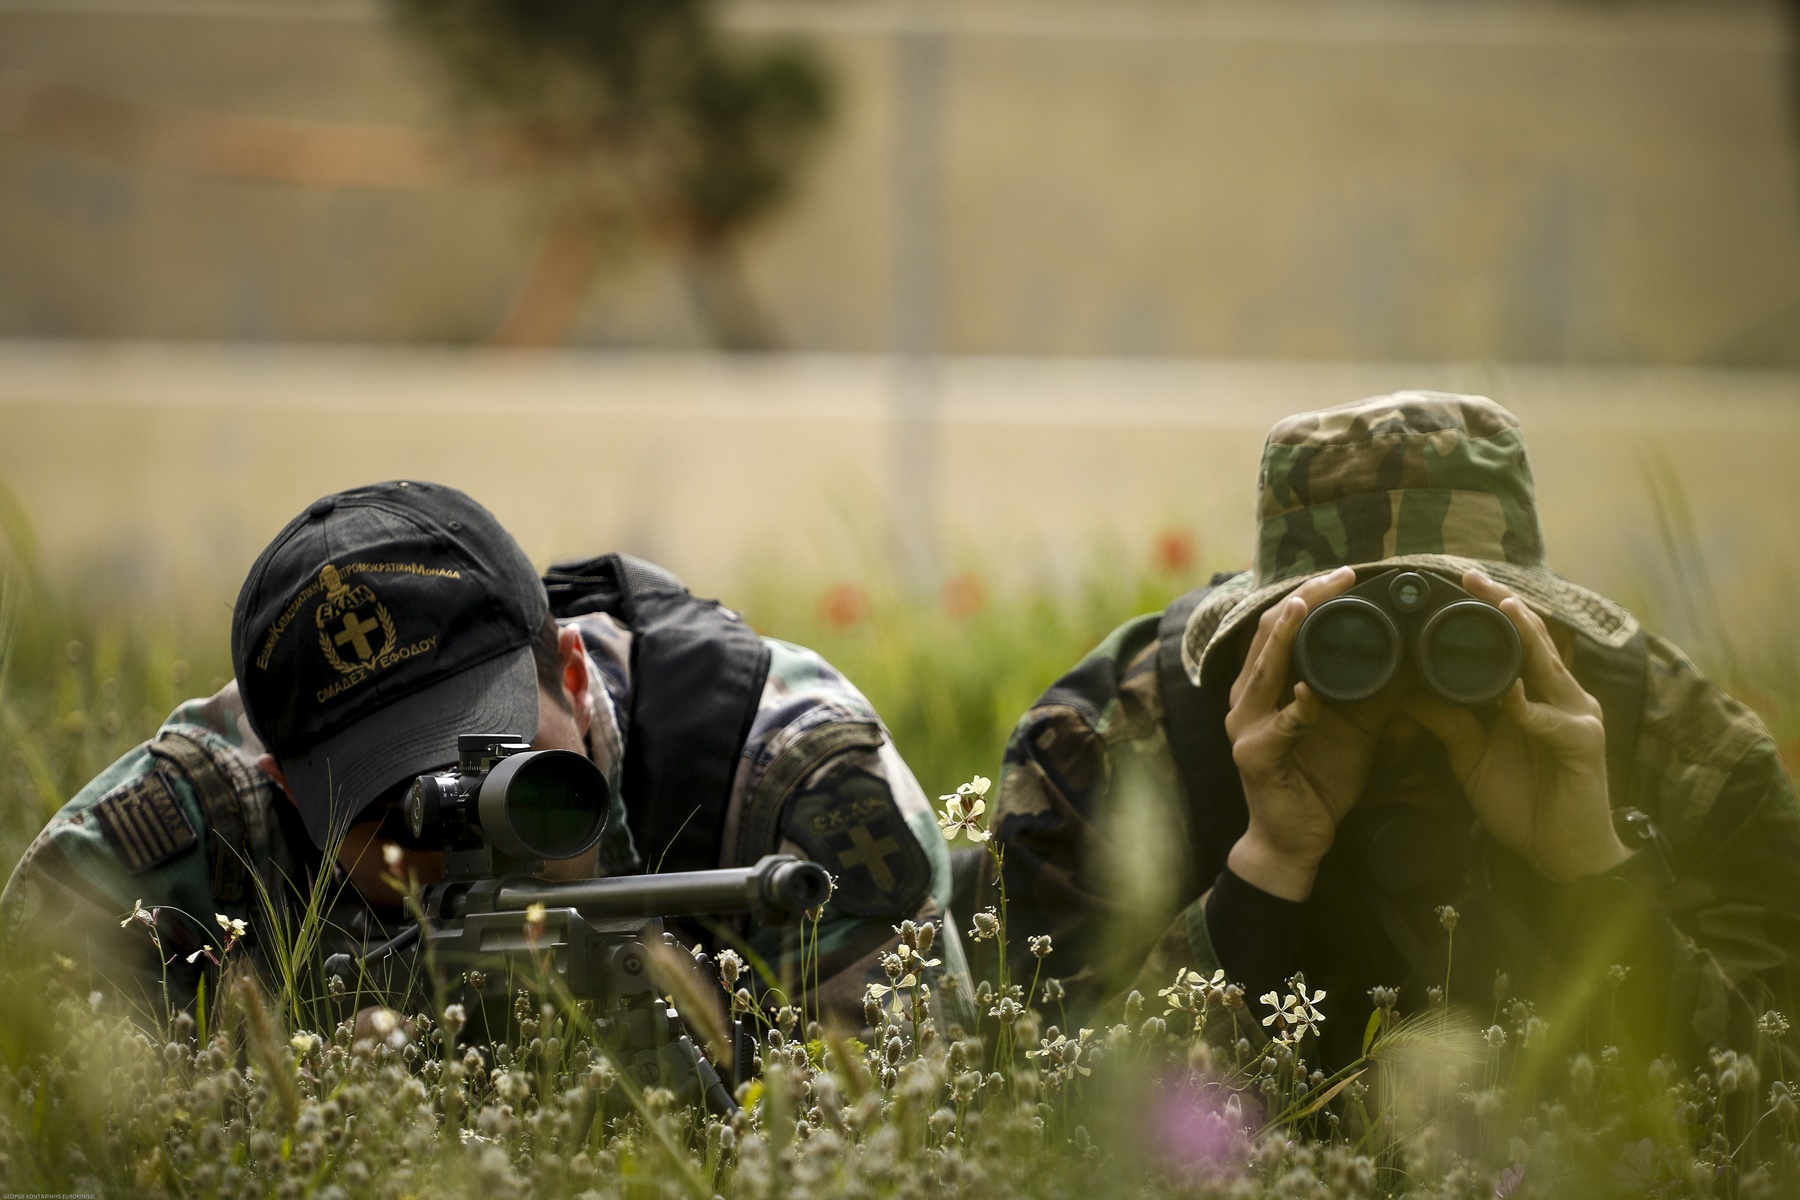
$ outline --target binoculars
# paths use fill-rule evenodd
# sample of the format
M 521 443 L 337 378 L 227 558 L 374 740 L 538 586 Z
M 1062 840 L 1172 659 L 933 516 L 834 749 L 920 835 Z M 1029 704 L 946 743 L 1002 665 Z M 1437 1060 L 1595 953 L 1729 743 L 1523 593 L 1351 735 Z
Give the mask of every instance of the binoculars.
M 1503 612 L 1440 576 L 1427 572 L 1398 569 L 1384 572 L 1319 605 L 1304 619 L 1295 641 L 1294 656 L 1298 677 L 1325 701 L 1350 702 L 1372 697 L 1388 684 L 1408 657 L 1423 682 L 1441 697 L 1459 705 L 1479 706 L 1499 699 L 1519 676 L 1523 651 L 1517 631 Z
M 401 804 L 406 827 L 415 844 L 439 845 L 452 850 L 484 844 L 513 860 L 572 859 L 598 842 L 606 817 L 611 793 L 604 775 L 587 756 L 564 750 L 532 751 L 528 743 L 513 735 L 459 735 L 457 767 L 452 771 L 416 777 Z

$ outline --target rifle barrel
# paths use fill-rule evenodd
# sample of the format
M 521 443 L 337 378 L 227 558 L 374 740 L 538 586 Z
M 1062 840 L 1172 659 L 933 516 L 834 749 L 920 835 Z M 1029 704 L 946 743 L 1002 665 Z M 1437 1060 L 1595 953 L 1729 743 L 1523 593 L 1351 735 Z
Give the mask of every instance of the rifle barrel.
M 768 855 L 751 867 L 567 881 L 514 878 L 503 881 L 494 894 L 495 910 L 518 911 L 537 901 L 553 907 L 574 908 L 591 917 L 675 916 L 707 914 L 754 913 L 763 921 L 781 921 L 824 903 L 830 893 L 830 876 L 819 864 L 787 855 Z

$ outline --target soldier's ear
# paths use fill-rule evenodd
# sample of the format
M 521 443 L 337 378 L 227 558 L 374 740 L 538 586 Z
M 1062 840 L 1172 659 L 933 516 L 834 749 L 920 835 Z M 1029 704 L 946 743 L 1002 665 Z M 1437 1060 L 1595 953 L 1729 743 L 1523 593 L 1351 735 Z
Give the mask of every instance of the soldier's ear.
M 275 758 L 272 754 L 265 753 L 258 757 L 256 765 L 261 771 L 277 784 L 280 792 L 292 804 L 293 798 L 284 772 Z
M 571 626 L 562 626 L 558 633 L 558 650 L 564 694 L 583 740 L 587 737 L 591 720 L 590 678 L 587 655 L 579 630 Z

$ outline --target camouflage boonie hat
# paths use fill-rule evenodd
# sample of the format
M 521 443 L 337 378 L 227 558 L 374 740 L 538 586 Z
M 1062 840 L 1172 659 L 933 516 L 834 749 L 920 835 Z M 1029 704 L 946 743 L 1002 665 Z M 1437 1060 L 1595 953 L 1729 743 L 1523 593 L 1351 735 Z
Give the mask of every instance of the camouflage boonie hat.
M 1259 474 L 1258 536 L 1254 571 L 1233 578 L 1210 593 L 1190 616 L 1183 642 L 1183 661 L 1195 682 L 1240 667 L 1218 649 L 1301 583 L 1346 564 L 1379 569 L 1402 566 L 1432 570 L 1456 580 L 1470 567 L 1480 567 L 1545 617 L 1554 618 L 1605 646 L 1621 646 L 1637 632 L 1636 618 L 1608 599 L 1554 575 L 1546 563 L 1530 467 L 1518 420 L 1486 397 L 1407 390 L 1284 419 L 1271 429 Z

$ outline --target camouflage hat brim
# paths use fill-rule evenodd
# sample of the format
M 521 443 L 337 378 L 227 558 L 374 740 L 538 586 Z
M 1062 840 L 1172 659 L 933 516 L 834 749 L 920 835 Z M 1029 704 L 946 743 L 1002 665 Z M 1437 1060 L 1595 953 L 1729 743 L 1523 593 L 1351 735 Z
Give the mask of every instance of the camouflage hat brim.
M 1362 579 L 1399 566 L 1430 570 L 1459 582 L 1465 570 L 1477 568 L 1511 590 L 1543 618 L 1556 620 L 1605 647 L 1618 648 L 1635 636 L 1640 624 L 1629 611 L 1599 594 L 1561 578 L 1545 568 L 1441 554 L 1411 554 L 1354 564 Z M 1185 627 L 1182 649 L 1184 667 L 1195 684 L 1213 681 L 1222 671 L 1234 673 L 1242 666 L 1223 651 L 1271 606 L 1308 580 L 1331 572 L 1325 569 L 1254 587 L 1254 573 L 1243 572 L 1215 588 L 1196 608 Z

